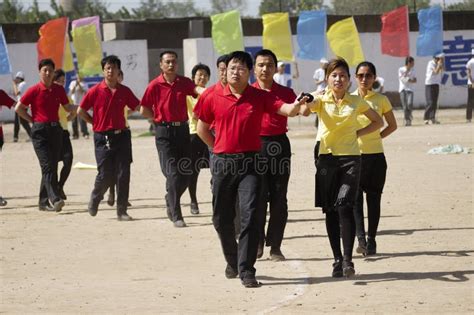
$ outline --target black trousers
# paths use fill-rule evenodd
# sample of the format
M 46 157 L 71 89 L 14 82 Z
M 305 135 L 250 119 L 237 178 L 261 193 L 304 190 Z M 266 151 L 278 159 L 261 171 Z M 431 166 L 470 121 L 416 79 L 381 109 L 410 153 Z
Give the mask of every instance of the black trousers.
M 18 139 L 19 135 L 20 125 L 21 124 L 30 138 L 31 138 L 31 128 L 28 121 L 19 116 L 16 112 L 15 114 L 14 123 L 14 136 L 13 134 L 14 139 Z
M 212 173 L 213 183 L 212 187 L 213 197 L 212 201 L 213 207 L 213 224 L 219 236 L 226 262 L 234 268 L 238 268 L 241 279 L 247 274 L 255 274 L 255 270 L 254 266 L 257 256 L 257 251 L 259 239 L 259 234 L 257 218 L 257 207 L 261 176 L 258 175 L 255 168 L 255 155 L 251 155 L 241 158 L 222 157 L 218 155 L 214 155 L 212 159 Z M 240 216 L 240 233 L 238 243 L 236 241 L 234 228 L 235 204 L 237 199 L 239 200 Z
M 73 153 L 72 144 L 71 144 L 69 131 L 65 130 L 63 130 L 63 136 L 61 152 L 60 161 L 61 161 L 63 162 L 63 166 L 60 172 L 60 176 L 59 179 L 58 184 L 60 188 L 64 187 L 65 183 L 69 176 L 72 168 L 73 158 Z
M 424 115 L 424 120 L 429 120 L 434 121 L 436 113 L 438 106 L 439 88 L 439 84 L 434 84 L 430 85 L 425 85 L 425 89 L 426 105 Z
M 359 238 L 365 237 L 365 230 L 363 206 L 364 201 L 363 194 L 365 191 L 366 197 L 368 224 L 368 237 L 375 239 L 380 219 L 381 207 L 381 198 L 386 177 L 387 165 L 385 157 L 383 153 L 378 153 L 374 154 L 361 154 L 361 170 L 360 183 L 357 198 L 354 209 L 354 215 L 356 227 L 356 236 Z
M 132 160 L 131 137 L 130 130 L 126 129 L 120 133 L 116 134 L 112 132 L 98 133 L 94 133 L 95 154 L 98 171 L 95 181 L 93 190 L 91 194 L 91 201 L 94 207 L 98 206 L 108 188 L 115 183 L 117 186 L 117 214 L 121 214 L 126 213 L 129 195 L 130 173 L 130 165 Z
M 466 113 L 466 118 L 467 120 L 471 120 L 472 118 L 472 113 L 474 106 L 474 86 L 470 87 L 468 87 L 468 97 Z
M 291 148 L 289 140 L 285 133 L 282 135 L 261 137 L 262 147 L 259 157 L 258 171 L 262 178 L 257 211 L 259 220 L 260 240 L 266 242 L 266 246 L 270 246 L 274 248 L 280 248 L 283 238 L 288 216 L 288 210 L 287 193 L 291 167 Z M 270 216 L 266 235 L 265 228 L 267 209 L 267 202 L 270 206 Z
M 79 136 L 78 123 L 80 126 L 81 132 L 83 136 L 89 135 L 87 124 L 87 122 L 79 117 L 76 117 L 72 122 L 73 133 L 73 137 L 76 138 L 80 137 Z
M 48 201 L 52 204 L 60 199 L 58 187 L 58 175 L 57 177 L 58 162 L 60 158 L 63 135 L 63 130 L 58 123 L 34 123 L 31 132 L 33 146 L 41 168 L 42 177 L 40 186 L 39 201 L 39 205 L 46 205 Z
M 201 168 L 209 167 L 209 151 L 207 146 L 200 138 L 197 134 L 190 134 L 191 158 L 191 174 L 189 178 L 189 182 L 188 189 L 190 194 L 191 202 L 193 203 L 197 203 L 197 196 L 196 196 L 198 176 L 199 176 Z
M 159 157 L 161 169 L 163 174 L 166 178 L 166 183 L 167 199 L 171 212 L 172 222 L 183 219 L 180 202 L 180 198 L 188 186 L 188 181 L 191 174 L 190 149 L 190 141 L 189 126 L 186 124 L 179 126 L 163 126 L 156 123 L 156 127 L 155 141 Z

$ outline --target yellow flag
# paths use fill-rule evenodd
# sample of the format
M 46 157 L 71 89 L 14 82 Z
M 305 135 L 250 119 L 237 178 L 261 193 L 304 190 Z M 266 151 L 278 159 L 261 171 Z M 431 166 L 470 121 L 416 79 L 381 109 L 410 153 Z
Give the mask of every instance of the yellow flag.
M 263 43 L 263 48 L 272 50 L 276 55 L 278 60 L 293 61 L 292 37 L 291 32 L 288 13 L 272 13 L 262 15 L 263 29 L 262 39 Z
M 240 14 L 237 10 L 227 12 L 223 13 L 214 15 L 211 16 L 212 26 L 212 38 L 215 50 L 221 55 L 223 54 L 227 54 L 234 51 L 243 51 L 244 47 L 242 29 L 241 23 Z
M 76 53 L 79 74 L 83 77 L 97 75 L 102 73 L 101 65 L 102 53 L 101 43 L 97 36 L 96 26 L 93 24 L 83 26 L 74 28 L 73 31 L 73 42 Z
M 343 58 L 348 62 L 349 66 L 355 66 L 359 63 L 365 60 L 358 32 L 353 17 L 352 17 L 339 21 L 331 26 L 327 33 L 327 39 L 334 54 Z
M 63 69 L 65 72 L 69 72 L 74 70 L 74 67 L 72 53 L 70 45 L 70 39 L 68 34 L 66 34 L 65 48 L 64 53 Z

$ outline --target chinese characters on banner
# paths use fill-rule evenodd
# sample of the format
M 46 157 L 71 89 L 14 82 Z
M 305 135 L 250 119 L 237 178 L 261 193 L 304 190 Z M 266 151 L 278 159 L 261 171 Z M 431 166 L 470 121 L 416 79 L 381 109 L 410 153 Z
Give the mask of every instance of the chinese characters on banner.
M 463 86 L 467 85 L 467 79 L 466 64 L 471 57 L 471 51 L 474 47 L 474 39 L 464 39 L 462 35 L 460 36 L 454 36 L 454 39 L 450 40 L 443 40 L 443 51 L 445 55 L 445 68 L 442 80 L 442 85 L 447 84 L 450 79 L 453 86 Z

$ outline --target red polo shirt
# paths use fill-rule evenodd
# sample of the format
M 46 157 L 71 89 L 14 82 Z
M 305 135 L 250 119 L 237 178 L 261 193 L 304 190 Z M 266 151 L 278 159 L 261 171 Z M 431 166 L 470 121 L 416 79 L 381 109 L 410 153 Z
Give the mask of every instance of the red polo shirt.
M 69 102 L 64 87 L 54 83 L 48 88 L 41 82 L 29 88 L 21 98 L 20 102 L 25 105 L 31 107 L 32 118 L 34 122 L 41 122 L 45 123 L 50 122 L 58 122 L 59 120 L 58 114 L 59 106 L 69 104 Z
M 170 84 L 165 81 L 163 74 L 162 74 L 150 82 L 145 92 L 141 101 L 141 105 L 154 111 L 154 122 L 183 122 L 188 120 L 186 98 L 187 94 L 197 98 L 195 91 L 195 84 L 189 78 L 181 76 L 176 76 L 175 80 Z
M 224 86 L 219 82 L 215 84 L 206 89 L 199 97 L 199 99 L 203 99 L 209 95 L 215 92 L 220 93 L 222 93 Z M 194 113 L 199 119 L 201 107 L 202 101 L 200 102 L 198 101 L 193 110 Z
M 260 135 L 263 136 L 272 136 L 284 134 L 288 131 L 287 126 L 288 117 L 280 115 L 276 113 L 271 114 L 267 113 L 264 113 L 262 121 L 262 125 Z M 286 87 L 279 84 L 274 81 L 269 92 L 275 96 L 279 100 L 285 103 L 293 103 L 297 96 L 291 88 Z M 259 89 L 261 89 L 257 81 L 251 85 Z
M 262 119 L 264 113 L 276 113 L 283 103 L 275 98 L 276 97 L 266 91 L 248 85 L 239 99 L 232 94 L 228 84 L 221 92 L 217 91 L 198 101 L 202 101 L 200 113 L 200 119 L 206 123 L 213 125 L 216 135 L 213 153 L 224 153 L 259 152 L 261 147 L 260 134 Z
M 102 132 L 112 130 L 125 129 L 126 125 L 124 113 L 124 108 L 127 106 L 134 111 L 139 104 L 139 100 L 128 87 L 121 84 L 118 84 L 114 92 L 106 85 L 105 80 L 90 89 L 83 98 L 81 102 L 80 107 L 85 110 L 93 109 L 93 130 L 96 132 Z
M 11 108 L 14 104 L 15 106 L 15 100 L 10 97 L 5 91 L 0 89 L 0 106 L 5 106 L 9 108 Z

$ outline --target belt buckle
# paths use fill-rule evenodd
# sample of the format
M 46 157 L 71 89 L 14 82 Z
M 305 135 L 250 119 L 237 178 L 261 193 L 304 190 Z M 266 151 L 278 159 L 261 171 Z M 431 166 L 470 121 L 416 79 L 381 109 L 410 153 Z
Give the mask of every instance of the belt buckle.
M 112 132 L 116 135 L 121 133 L 123 131 L 121 130 L 115 130 Z
M 176 127 L 181 126 L 181 122 L 171 122 L 171 125 Z

